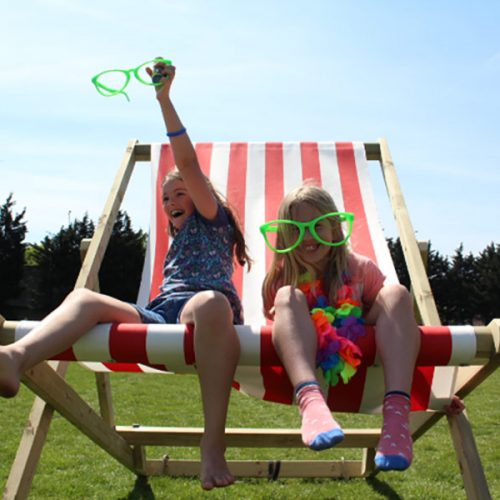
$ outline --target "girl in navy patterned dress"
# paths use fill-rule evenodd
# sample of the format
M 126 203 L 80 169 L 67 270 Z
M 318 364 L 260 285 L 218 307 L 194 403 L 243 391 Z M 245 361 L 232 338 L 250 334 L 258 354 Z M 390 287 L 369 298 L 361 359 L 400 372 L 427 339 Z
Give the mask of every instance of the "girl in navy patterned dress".
M 0 348 L 0 395 L 11 398 L 18 392 L 21 375 L 32 366 L 70 347 L 86 332 L 98 323 L 194 323 L 194 343 L 197 370 L 199 375 L 205 422 L 204 434 L 201 441 L 201 486 L 206 489 L 231 485 L 234 481 L 225 461 L 225 425 L 231 386 L 240 351 L 239 340 L 233 325 L 243 323 L 240 299 L 231 281 L 234 258 L 241 265 L 250 264 L 242 232 L 233 213 L 202 173 L 192 144 L 170 99 L 170 89 L 175 76 L 175 67 L 158 63 L 154 69 L 162 74 L 161 85 L 156 87 L 156 96 L 161 108 L 178 170 L 168 175 L 163 184 L 163 206 L 169 222 L 169 232 L 175 238 L 165 260 L 163 281 L 160 295 L 145 307 L 129 304 L 114 298 L 85 289 L 73 290 L 65 301 L 28 334 L 13 344 Z

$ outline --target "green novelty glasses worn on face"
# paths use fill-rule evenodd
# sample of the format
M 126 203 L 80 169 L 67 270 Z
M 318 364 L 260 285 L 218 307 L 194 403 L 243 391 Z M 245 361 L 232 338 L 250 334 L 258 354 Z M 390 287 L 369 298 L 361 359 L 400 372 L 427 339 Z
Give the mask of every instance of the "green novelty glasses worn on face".
M 305 230 L 308 229 L 315 240 L 322 244 L 333 247 L 342 245 L 346 243 L 351 235 L 354 218 L 354 214 L 347 212 L 332 212 L 320 216 L 308 222 L 301 222 L 290 220 L 274 220 L 266 223 L 259 227 L 268 247 L 274 252 L 279 253 L 286 253 L 291 251 L 298 247 L 303 240 L 305 235 Z M 329 228 L 328 234 L 331 234 L 331 228 L 344 222 L 344 238 L 340 241 L 328 241 L 323 239 L 321 235 L 325 230 Z M 284 244 L 288 246 L 281 248 Z
M 91 80 L 99 93 L 104 96 L 108 97 L 122 94 L 130 101 L 129 97 L 124 90 L 130 82 L 131 74 L 133 74 L 137 80 L 143 84 L 150 86 L 159 86 L 161 82 L 153 82 L 147 73 L 146 68 L 151 65 L 161 62 L 167 65 L 171 65 L 172 61 L 158 57 L 153 60 L 143 63 L 135 68 L 126 70 L 122 69 L 118 69 L 106 70 L 94 76 Z

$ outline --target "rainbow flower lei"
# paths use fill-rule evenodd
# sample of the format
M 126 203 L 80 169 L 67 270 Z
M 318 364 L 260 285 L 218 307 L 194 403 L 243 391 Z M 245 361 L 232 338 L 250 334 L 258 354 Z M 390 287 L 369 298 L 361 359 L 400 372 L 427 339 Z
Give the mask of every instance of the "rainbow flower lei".
M 340 377 L 345 385 L 354 376 L 361 361 L 361 351 L 355 342 L 361 336 L 366 334 L 360 301 L 353 300 L 353 289 L 348 285 L 349 279 L 344 276 L 344 285 L 338 290 L 336 307 L 329 306 L 327 297 L 322 290 L 320 280 L 312 281 L 310 273 L 304 273 L 299 280 L 299 288 L 306 296 L 311 318 L 315 326 L 318 342 L 318 349 L 316 359 L 316 366 L 321 368 L 326 381 L 333 386 L 337 384 Z

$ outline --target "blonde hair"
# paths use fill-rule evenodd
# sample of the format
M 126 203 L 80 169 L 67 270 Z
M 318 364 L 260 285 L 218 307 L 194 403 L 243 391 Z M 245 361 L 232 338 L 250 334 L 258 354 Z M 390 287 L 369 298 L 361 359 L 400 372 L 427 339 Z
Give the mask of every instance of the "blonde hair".
M 274 299 L 278 289 L 284 285 L 298 286 L 300 277 L 304 272 L 309 272 L 313 280 L 320 279 L 324 291 L 328 296 L 330 304 L 335 304 L 337 291 L 343 284 L 343 275 L 347 269 L 347 260 L 348 250 L 345 244 L 337 247 L 331 247 L 329 260 L 325 271 L 322 276 L 317 276 L 317 270 L 305 262 L 293 251 L 286 253 L 273 253 L 273 260 L 264 280 L 262 288 L 262 293 L 265 313 L 269 318 L 269 312 L 274 304 Z M 292 209 L 300 204 L 306 203 L 316 209 L 322 214 L 338 211 L 332 198 L 327 191 L 310 183 L 306 183 L 287 194 L 282 201 L 278 210 L 278 219 L 292 219 Z M 332 226 L 334 238 L 339 240 L 344 238 L 341 224 L 337 223 Z M 285 248 L 286 234 L 278 233 L 277 247 Z
M 210 190 L 224 210 L 230 223 L 234 230 L 234 239 L 232 251 L 236 261 L 242 266 L 247 265 L 250 271 L 252 261 L 248 254 L 248 250 L 242 230 L 234 210 L 229 204 L 222 194 L 215 189 L 209 178 L 205 176 L 205 179 Z M 168 182 L 178 180 L 183 180 L 180 170 L 174 169 L 167 174 L 163 180 L 162 185 L 162 190 Z M 169 220 L 168 228 L 169 234 L 174 237 L 178 231 Z

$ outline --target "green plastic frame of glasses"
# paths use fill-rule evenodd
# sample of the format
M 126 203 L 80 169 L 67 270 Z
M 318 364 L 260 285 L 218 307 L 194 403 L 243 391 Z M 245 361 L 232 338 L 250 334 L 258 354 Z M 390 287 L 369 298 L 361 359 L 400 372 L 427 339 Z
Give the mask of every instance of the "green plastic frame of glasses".
M 291 220 L 279 219 L 268 222 L 260 226 L 260 230 L 268 247 L 274 252 L 279 253 L 287 253 L 295 249 L 303 240 L 305 233 L 305 229 L 309 229 L 312 236 L 320 243 L 329 246 L 339 246 L 345 244 L 351 236 L 354 218 L 354 214 L 349 212 L 332 212 L 320 216 L 308 222 L 300 222 Z M 340 223 L 347 222 L 348 226 L 344 239 L 341 241 L 331 242 L 322 240 L 316 231 L 315 227 L 317 223 L 325 219 L 338 216 Z M 292 245 L 284 249 L 275 248 L 268 239 L 268 233 L 279 233 L 279 224 L 295 226 L 300 231 L 296 242 Z
M 109 97 L 121 94 L 125 96 L 128 101 L 131 101 L 127 94 L 124 90 L 130 82 L 131 74 L 133 74 L 137 80 L 143 84 L 150 86 L 156 86 L 161 85 L 161 82 L 155 83 L 148 79 L 148 80 L 143 79 L 140 74 L 140 70 L 146 66 L 155 64 L 161 62 L 167 65 L 171 65 L 172 61 L 158 57 L 153 60 L 145 62 L 134 68 L 126 70 L 124 69 L 116 69 L 106 70 L 94 76 L 91 80 L 99 93 L 104 96 Z M 104 75 L 108 75 L 112 73 L 121 73 L 125 75 L 125 81 L 120 89 L 114 89 L 109 87 L 98 81 Z

